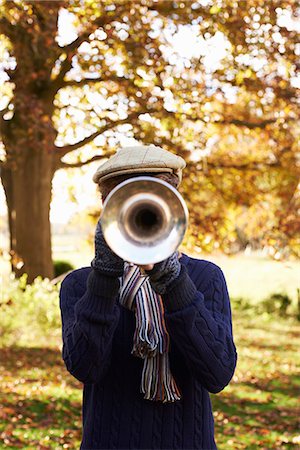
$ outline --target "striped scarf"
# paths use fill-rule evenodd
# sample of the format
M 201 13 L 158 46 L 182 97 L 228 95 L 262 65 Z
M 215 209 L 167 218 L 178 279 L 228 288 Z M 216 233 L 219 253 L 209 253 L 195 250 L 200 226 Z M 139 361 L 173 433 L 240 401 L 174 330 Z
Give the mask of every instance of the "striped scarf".
M 135 312 L 136 323 L 136 327 L 134 335 L 132 354 L 143 359 L 144 363 L 141 383 L 140 387 L 145 399 L 165 402 L 173 402 L 180 399 L 180 394 L 175 381 L 170 371 L 169 362 L 169 335 L 166 328 L 164 317 L 164 310 L 161 297 L 151 288 L 149 277 L 141 274 L 138 266 L 126 263 L 122 283 L 120 294 L 120 301 L 121 305 L 130 310 Z

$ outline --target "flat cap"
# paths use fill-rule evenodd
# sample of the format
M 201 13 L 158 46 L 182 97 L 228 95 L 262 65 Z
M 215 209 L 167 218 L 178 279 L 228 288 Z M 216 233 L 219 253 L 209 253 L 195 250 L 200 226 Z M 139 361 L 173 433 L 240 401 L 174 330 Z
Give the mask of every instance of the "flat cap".
M 103 181 L 116 176 L 134 173 L 156 173 L 167 172 L 176 174 L 178 177 L 180 182 L 182 178 L 182 171 L 186 165 L 184 159 L 176 155 L 157 146 L 152 145 L 140 145 L 120 148 L 115 155 L 111 156 L 106 162 L 99 167 L 93 177 L 94 183 L 99 183 Z

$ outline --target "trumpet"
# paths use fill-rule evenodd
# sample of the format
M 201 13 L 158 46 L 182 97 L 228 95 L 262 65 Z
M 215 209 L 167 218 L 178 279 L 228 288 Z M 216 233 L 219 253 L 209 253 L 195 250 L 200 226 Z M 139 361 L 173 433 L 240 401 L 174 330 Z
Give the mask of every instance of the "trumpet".
M 145 176 L 128 179 L 116 186 L 109 194 L 104 203 L 101 218 L 101 222 L 104 238 L 111 249 L 124 260 L 139 265 L 154 264 L 168 258 L 179 246 L 182 241 L 186 231 L 188 222 L 188 211 L 185 201 L 176 189 L 168 183 L 157 178 Z

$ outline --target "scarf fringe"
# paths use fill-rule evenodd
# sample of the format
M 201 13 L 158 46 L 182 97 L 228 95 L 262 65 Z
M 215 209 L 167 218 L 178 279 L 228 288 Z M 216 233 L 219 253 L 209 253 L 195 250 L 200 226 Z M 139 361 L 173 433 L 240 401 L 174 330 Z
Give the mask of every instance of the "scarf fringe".
M 181 397 L 178 388 L 169 368 L 169 358 L 167 353 L 163 353 L 154 358 L 146 358 L 145 357 L 141 383 L 141 391 L 144 395 L 144 399 L 157 401 L 161 401 L 164 403 L 178 401 Z
M 136 327 L 134 335 L 132 353 L 133 355 L 144 359 L 144 363 L 141 382 L 141 391 L 144 395 L 145 399 L 165 402 L 173 402 L 180 399 L 180 393 L 169 367 L 169 335 L 167 331 L 164 319 L 164 311 L 162 299 L 151 287 L 149 277 L 141 275 L 138 266 L 126 264 L 125 269 L 122 288 L 120 294 L 120 303 L 125 307 L 135 312 L 136 322 Z

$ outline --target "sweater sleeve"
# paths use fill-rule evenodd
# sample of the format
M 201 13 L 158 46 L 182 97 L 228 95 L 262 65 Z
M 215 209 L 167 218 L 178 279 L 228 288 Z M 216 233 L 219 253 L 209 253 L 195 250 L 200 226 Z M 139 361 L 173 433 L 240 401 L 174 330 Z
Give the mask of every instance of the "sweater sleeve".
M 201 291 L 195 285 L 188 275 L 184 266 L 177 281 L 163 298 L 166 310 L 165 319 L 170 336 L 182 354 L 189 368 L 208 391 L 214 393 L 220 392 L 230 381 L 234 373 L 237 359 L 236 349 L 233 341 L 230 302 L 225 279 L 220 268 L 211 263 L 206 271 L 205 282 L 195 283 L 201 286 Z
M 119 282 L 118 278 L 104 276 L 92 270 L 88 277 L 85 292 L 72 273 L 66 277 L 62 284 L 60 292 L 60 303 L 62 322 L 63 352 L 63 358 L 68 371 L 76 378 L 80 381 L 88 384 L 100 382 L 106 371 L 109 366 L 114 333 L 119 319 L 119 309 L 116 302 L 119 288 Z

